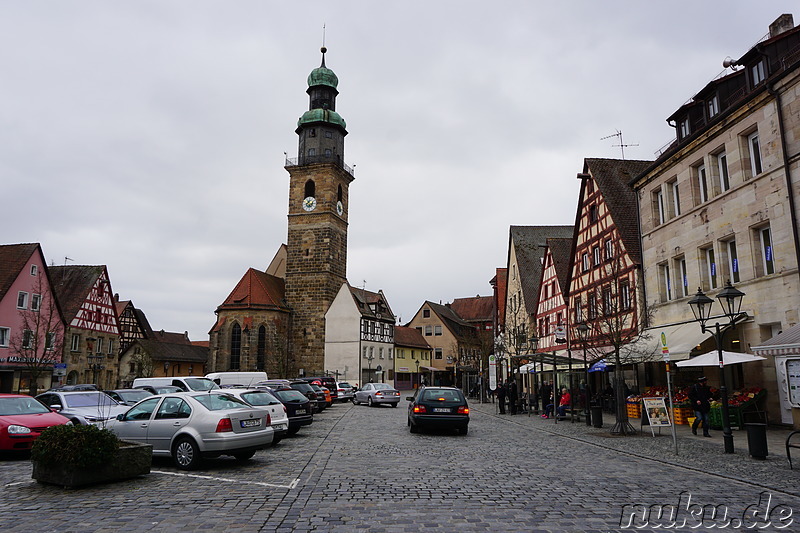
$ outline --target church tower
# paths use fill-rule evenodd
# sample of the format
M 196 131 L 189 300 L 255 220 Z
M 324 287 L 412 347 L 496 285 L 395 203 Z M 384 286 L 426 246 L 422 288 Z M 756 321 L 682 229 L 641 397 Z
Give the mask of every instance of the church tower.
M 338 77 L 325 64 L 326 50 L 323 46 L 321 66 L 313 70 L 308 77 L 309 108 L 298 121 L 296 132 L 300 140 L 297 159 L 287 159 L 285 167 L 290 175 L 287 252 L 285 283 L 287 304 L 292 310 L 290 342 L 295 368 L 304 370 L 306 375 L 320 375 L 324 372 L 325 314 L 340 288 L 346 282 L 348 195 L 349 185 L 354 179 L 352 169 L 344 163 L 344 138 L 347 134 L 346 123 L 336 111 Z

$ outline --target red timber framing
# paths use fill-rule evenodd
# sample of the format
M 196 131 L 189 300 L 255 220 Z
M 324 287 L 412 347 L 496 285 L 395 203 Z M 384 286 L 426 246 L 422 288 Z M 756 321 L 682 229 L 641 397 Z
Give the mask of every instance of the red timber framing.
M 559 326 L 563 326 L 569 335 L 570 328 L 570 318 L 565 294 L 570 264 L 570 254 L 572 239 L 547 239 L 547 246 L 544 254 L 536 317 L 537 332 L 539 340 L 537 351 L 550 352 L 568 349 L 568 342 L 557 342 L 555 332 Z M 568 335 L 563 338 L 568 340 Z
M 119 336 L 119 329 L 114 300 L 107 274 L 104 268 L 102 273 L 96 280 L 89 293 L 81 304 L 79 309 L 70 326 Z
M 620 344 L 611 338 L 624 339 L 634 336 L 640 327 L 641 254 L 637 218 L 637 199 L 629 184 L 632 178 L 648 165 L 647 161 L 599 159 L 585 159 L 583 172 L 577 176 L 582 181 L 575 226 L 576 231 L 570 263 L 571 272 L 568 290 L 571 327 L 584 321 L 590 328 L 586 342 L 593 350 L 595 358 L 606 349 Z

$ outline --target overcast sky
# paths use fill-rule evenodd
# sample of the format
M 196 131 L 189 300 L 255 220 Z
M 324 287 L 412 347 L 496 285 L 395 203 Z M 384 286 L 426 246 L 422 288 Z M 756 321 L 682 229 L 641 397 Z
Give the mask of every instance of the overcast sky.
M 113 290 L 145 312 L 153 328 L 188 332 L 193 340 L 207 340 L 216 309 L 250 266 L 264 270 L 287 235 L 288 177 L 283 156 L 297 157 L 296 121 L 308 107 L 306 76 L 318 65 L 325 24 L 328 65 L 339 77 L 338 111 L 348 123 L 345 158 L 357 177 L 350 187 L 348 278 L 352 285 L 384 291 L 396 315 L 406 323 L 425 300 L 448 302 L 456 298 L 491 294 L 490 279 L 506 263 L 509 225 L 574 224 L 579 173 L 585 157 L 621 157 L 616 131 L 623 132 L 626 159 L 649 159 L 675 135 L 664 119 L 721 72 L 725 56 L 740 57 L 767 33 L 769 23 L 798 4 L 788 1 L 569 1 L 291 1 L 0 1 L 0 243 L 40 242 L 48 262 L 59 264 L 106 264 Z

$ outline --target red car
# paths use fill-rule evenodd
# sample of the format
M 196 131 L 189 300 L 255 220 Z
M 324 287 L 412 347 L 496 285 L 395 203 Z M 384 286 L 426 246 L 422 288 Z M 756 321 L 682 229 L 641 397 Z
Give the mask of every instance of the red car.
M 52 412 L 32 396 L 13 394 L 0 394 L 0 450 L 7 451 L 21 451 L 30 450 L 32 444 L 44 429 L 57 425 L 62 425 L 70 423 L 69 419 L 59 414 Z

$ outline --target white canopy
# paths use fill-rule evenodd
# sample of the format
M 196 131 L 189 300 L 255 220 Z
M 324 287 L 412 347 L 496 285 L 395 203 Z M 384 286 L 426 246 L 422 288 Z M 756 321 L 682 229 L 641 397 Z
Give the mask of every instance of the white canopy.
M 712 351 L 692 358 L 674 363 L 679 367 L 719 366 L 719 357 L 717 351 Z M 765 360 L 765 357 L 743 353 L 723 351 L 723 366 L 733 364 L 751 362 Z

